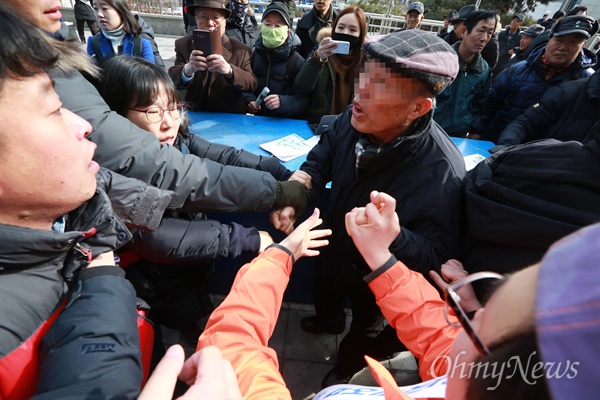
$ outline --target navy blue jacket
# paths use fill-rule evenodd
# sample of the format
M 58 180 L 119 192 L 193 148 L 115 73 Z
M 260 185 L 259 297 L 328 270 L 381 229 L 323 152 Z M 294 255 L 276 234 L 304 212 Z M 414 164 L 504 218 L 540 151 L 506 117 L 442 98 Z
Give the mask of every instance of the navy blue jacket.
M 509 146 L 545 138 L 551 138 L 563 141 L 575 140 L 584 143 L 594 138 L 592 130 L 598 119 L 598 113 L 600 109 L 600 72 L 596 71 L 591 77 L 574 81 L 565 82 L 559 86 L 549 88 L 538 103 L 528 109 L 514 121 L 508 125 L 499 138 L 498 145 Z
M 506 126 L 520 115 L 529 107 L 539 101 L 542 96 L 549 87 L 558 85 L 562 82 L 584 78 L 592 75 L 594 71 L 591 67 L 595 65 L 597 60 L 595 55 L 588 50 L 584 48 L 567 70 L 553 76 L 549 80 L 545 80 L 545 75 L 542 68 L 541 57 L 545 50 L 546 46 L 542 46 L 531 53 L 526 61 L 518 63 L 503 71 L 492 84 L 487 101 L 485 113 L 476 129 L 477 133 L 481 134 L 481 138 L 496 143 L 500 134 Z

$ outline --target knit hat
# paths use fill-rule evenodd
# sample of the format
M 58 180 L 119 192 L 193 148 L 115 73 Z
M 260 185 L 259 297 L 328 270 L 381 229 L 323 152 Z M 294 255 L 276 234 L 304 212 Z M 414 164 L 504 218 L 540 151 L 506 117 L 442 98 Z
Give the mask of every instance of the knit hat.
M 424 14 L 424 7 L 423 3 L 419 2 L 414 2 L 410 4 L 408 8 L 407 13 L 413 10 L 414 10 L 418 12 L 422 15 Z
M 562 36 L 570 34 L 579 34 L 588 38 L 592 36 L 598 31 L 599 27 L 598 21 L 591 17 L 586 15 L 574 15 L 572 16 L 568 16 L 563 19 L 556 22 L 551 29 L 549 37 L 558 36 Z
M 216 9 L 225 11 L 226 17 L 227 19 L 231 15 L 231 11 L 227 8 L 222 0 L 194 0 L 193 4 L 186 6 L 187 13 L 193 17 L 195 17 L 195 9 L 200 7 Z
M 394 32 L 386 35 L 373 36 L 366 41 L 362 48 L 367 55 L 385 62 L 394 71 L 406 76 L 414 78 L 425 84 L 434 95 L 441 93 L 455 78 L 458 72 L 458 59 L 456 53 L 449 44 L 442 39 L 429 32 L 414 29 Z
M 600 274 L 598 270 L 600 266 L 600 224 L 595 224 L 581 229 L 553 244 L 542 259 L 537 282 L 535 311 L 537 340 L 541 359 L 549 370 L 546 374 L 546 380 L 553 399 L 567 399 L 598 398 L 598 377 L 600 377 L 600 322 Z M 561 374 L 549 374 L 558 370 Z
M 281 15 L 288 27 L 292 26 L 290 22 L 289 12 L 287 6 L 280 2 L 273 2 L 268 5 L 263 14 L 262 17 L 263 20 L 270 13 L 277 13 Z
M 534 24 L 526 29 L 526 30 L 522 32 L 522 35 L 530 36 L 531 37 L 536 37 L 546 29 L 543 26 L 538 24 Z

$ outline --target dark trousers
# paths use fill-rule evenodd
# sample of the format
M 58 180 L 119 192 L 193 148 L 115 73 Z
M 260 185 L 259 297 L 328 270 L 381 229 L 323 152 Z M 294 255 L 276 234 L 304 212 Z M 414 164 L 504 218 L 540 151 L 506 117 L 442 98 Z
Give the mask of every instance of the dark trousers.
M 98 25 L 97 25 L 96 21 L 88 20 L 83 20 L 77 19 L 76 22 L 77 29 L 79 37 L 82 43 L 86 43 L 86 40 L 84 32 L 84 23 L 87 23 L 88 27 L 92 34 L 92 36 L 96 35 L 99 31 Z
M 318 320 L 321 324 L 330 325 L 336 325 L 345 321 L 344 303 L 347 295 L 351 299 L 352 321 L 349 331 L 340 343 L 335 367 L 336 373 L 339 377 L 351 375 L 366 366 L 364 355 L 368 355 L 377 359 L 384 359 L 395 352 L 402 351 L 406 349 L 396 336 L 394 328 L 386 328 L 386 322 L 377 304 L 373 293 L 363 279 L 367 272 L 360 270 L 352 265 L 338 265 L 334 264 L 323 257 L 317 269 L 315 293 L 315 306 Z

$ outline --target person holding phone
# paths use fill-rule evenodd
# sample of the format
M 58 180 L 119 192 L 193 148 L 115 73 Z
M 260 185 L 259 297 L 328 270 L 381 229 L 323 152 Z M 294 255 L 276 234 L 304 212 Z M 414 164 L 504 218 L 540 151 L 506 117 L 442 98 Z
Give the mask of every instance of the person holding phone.
M 327 28 L 322 29 L 318 34 L 319 46 L 308 57 L 304 65 L 296 77 L 295 85 L 310 95 L 310 105 L 305 114 L 305 118 L 311 124 L 317 124 L 323 115 L 334 114 L 339 114 L 351 103 L 354 93 L 354 78 L 363 59 L 363 54 L 360 50 L 365 40 L 366 34 L 366 18 L 363 10 L 355 6 L 350 6 L 342 10 L 334 21 L 332 29 L 333 33 Z M 347 42 L 348 54 L 343 54 L 339 52 L 344 45 L 337 42 Z
M 225 35 L 226 19 L 231 15 L 231 11 L 227 9 L 221 0 L 195 0 L 193 4 L 187 7 L 187 12 L 194 16 L 198 30 L 206 32 L 203 39 L 198 34 L 187 35 L 175 41 L 176 60 L 173 66 L 169 69 L 169 74 L 178 89 L 186 89 L 185 100 L 193 111 L 205 111 L 238 113 L 242 114 L 246 112 L 246 103 L 242 95 L 242 91 L 254 91 L 257 86 L 257 80 L 251 69 L 251 48 L 239 41 L 230 38 Z M 211 50 L 212 54 L 207 54 L 206 47 L 194 42 L 201 40 L 210 40 L 210 35 L 217 35 L 221 46 L 220 53 L 213 48 L 218 47 L 213 45 Z
M 291 21 L 287 6 L 280 2 L 272 2 L 266 9 L 262 17 L 261 33 L 254 47 L 254 51 L 252 55 L 252 69 L 256 75 L 259 83 L 258 88 L 252 93 L 243 93 L 247 104 L 247 112 L 260 115 L 289 118 L 302 118 L 309 104 L 309 96 L 294 86 L 295 79 L 305 62 L 304 58 L 298 53 L 297 48 L 293 41 L 294 36 L 290 29 Z

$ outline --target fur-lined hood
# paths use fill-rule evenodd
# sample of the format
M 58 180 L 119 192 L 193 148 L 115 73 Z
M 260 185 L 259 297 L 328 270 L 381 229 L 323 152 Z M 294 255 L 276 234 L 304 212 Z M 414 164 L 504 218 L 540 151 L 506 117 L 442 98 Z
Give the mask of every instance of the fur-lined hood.
M 47 46 L 54 48 L 58 55 L 58 60 L 55 66 L 55 68 L 66 74 L 72 74 L 77 71 L 92 77 L 98 77 L 100 74 L 100 69 L 92 63 L 92 60 L 85 50 L 77 40 L 71 39 L 61 40 L 46 34 L 42 36 L 47 40 Z
M 319 43 L 326 37 L 331 37 L 332 35 L 332 28 L 331 27 L 327 27 L 320 29 L 319 32 L 318 31 L 316 38 L 317 43 Z

